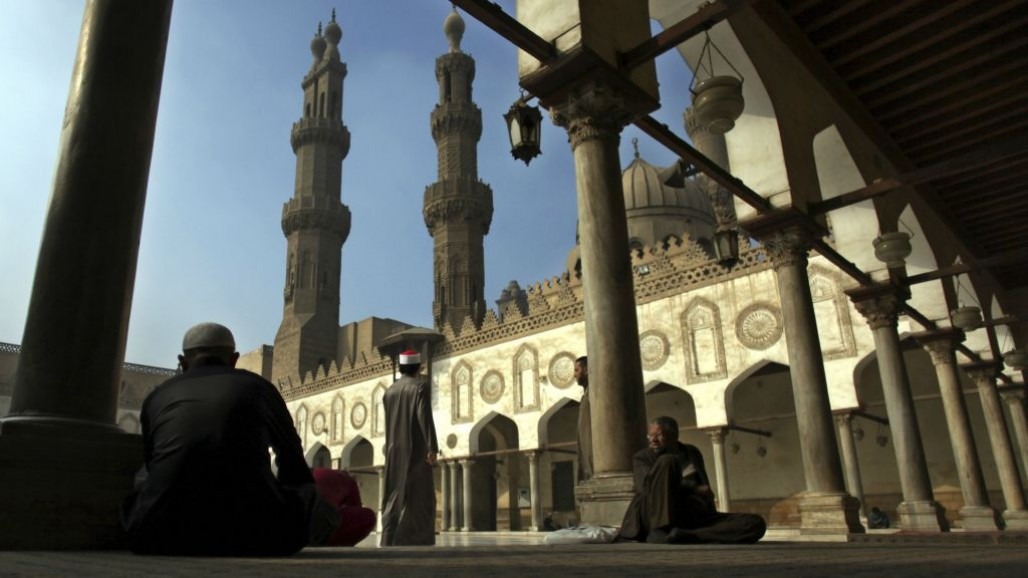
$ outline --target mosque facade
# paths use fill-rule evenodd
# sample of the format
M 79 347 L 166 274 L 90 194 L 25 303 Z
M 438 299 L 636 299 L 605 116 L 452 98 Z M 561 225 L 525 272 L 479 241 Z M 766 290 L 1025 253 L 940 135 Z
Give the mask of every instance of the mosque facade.
M 481 112 L 473 100 L 474 60 L 460 49 L 464 23 L 455 12 L 443 24 L 450 48 L 435 61 L 440 99 L 429 115 L 439 161 L 438 180 L 425 188 L 423 211 L 427 230 L 434 240 L 434 329 L 376 317 L 338 326 L 340 255 L 351 217 L 341 199 L 340 168 L 350 144 L 340 105 L 346 68 L 338 53 L 340 30 L 334 19 L 311 43 L 314 60 L 303 81 L 303 115 L 290 136 L 297 159 L 296 190 L 283 208 L 282 227 L 287 240 L 283 321 L 274 343 L 243 355 L 240 365 L 270 378 L 284 395 L 311 465 L 347 469 L 359 479 L 365 503 L 379 504 L 385 439 L 383 395 L 396 376 L 395 354 L 406 347 L 421 350 L 433 388 L 433 408 L 441 452 L 436 484 L 442 531 L 540 529 L 547 514 L 559 524 L 578 520 L 575 439 L 581 388 L 573 382 L 573 362 L 586 352 L 582 274 L 577 246 L 569 252 L 567 269 L 523 287 L 513 281 L 490 309 L 483 294 L 485 270 L 482 245 L 492 219 L 492 191 L 477 173 L 477 143 L 481 133 Z M 622 171 L 647 416 L 670 415 L 680 422 L 684 441 L 700 447 L 716 487 L 720 509 L 763 514 L 772 528 L 798 531 L 803 522 L 798 504 L 810 484 L 800 449 L 805 428 L 797 412 L 783 307 L 797 296 L 783 295 L 768 243 L 744 242 L 738 262 L 728 268 L 713 258 L 712 239 L 719 222 L 747 216 L 707 177 L 682 174 L 681 166 L 655 167 L 636 155 Z M 816 319 L 816 332 L 847 493 L 912 525 L 973 526 L 952 452 L 947 413 L 935 375 L 947 358 L 930 340 L 913 338 L 923 328 L 907 317 L 893 317 L 917 415 L 914 425 L 925 461 L 919 466 L 902 465 L 888 416 L 873 327 L 875 314 L 850 294 L 859 285 L 825 257 L 813 256 L 806 265 L 807 291 Z M 685 113 L 686 129 L 702 153 L 784 205 L 792 193 L 784 179 L 784 155 L 773 116 L 767 117 L 765 88 L 753 81 L 746 102 L 757 110 L 743 115 L 732 132 L 723 134 L 699 123 L 691 109 Z M 988 426 L 975 380 L 961 373 L 960 387 L 991 508 L 975 522 L 1005 511 L 1014 525 L 1020 514 L 1001 487 L 1005 474 L 992 457 Z M 853 154 L 833 125 L 815 137 L 822 188 L 843 191 L 853 187 Z M 879 225 L 865 210 L 827 220 L 829 242 L 865 266 Z M 904 484 L 911 466 L 930 480 L 927 518 L 903 510 L 912 501 Z M 937 318 L 947 318 L 946 295 L 942 284 L 918 287 L 911 300 Z M 1010 395 L 1004 418 L 1011 424 L 1025 417 L 1020 395 Z M 902 221 L 920 231 L 915 212 L 907 206 Z M 1014 467 L 1023 473 L 1024 439 Z M 927 256 L 927 245 L 915 245 L 915 256 Z

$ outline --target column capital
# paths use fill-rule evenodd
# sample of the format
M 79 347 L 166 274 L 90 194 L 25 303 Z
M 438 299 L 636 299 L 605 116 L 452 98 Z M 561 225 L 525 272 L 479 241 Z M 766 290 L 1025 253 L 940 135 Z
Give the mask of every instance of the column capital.
M 889 284 L 877 284 L 875 285 L 858 287 L 845 290 L 858 312 L 864 316 L 872 330 L 884 327 L 896 327 L 899 313 L 900 313 L 906 300 L 909 296 L 909 292 L 904 288 Z
M 969 377 L 980 385 L 984 382 L 994 383 L 1000 372 L 1000 366 L 998 362 L 990 360 L 985 360 L 961 365 L 960 367 L 966 372 Z
M 763 243 L 764 249 L 776 271 L 784 266 L 806 266 L 808 253 L 812 246 L 814 240 L 825 236 L 828 232 L 802 211 L 794 207 L 789 207 L 754 217 L 738 225 Z
M 957 345 L 963 341 L 965 337 L 963 330 L 953 327 L 946 327 L 927 331 L 914 333 L 910 336 L 917 341 L 931 356 L 934 366 L 955 364 L 954 352 Z
M 1016 386 L 1008 388 L 1003 388 L 1000 392 L 1002 398 L 1010 404 L 1013 405 L 1023 404 L 1026 397 L 1026 389 L 1022 386 Z
M 728 427 L 715 427 L 713 428 L 709 428 L 702 430 L 708 435 L 709 435 L 713 443 L 719 443 L 723 444 L 727 435 L 728 431 Z
M 591 140 L 607 140 L 619 142 L 621 130 L 630 123 L 634 113 L 629 107 L 625 98 L 617 94 L 604 84 L 590 84 L 572 93 L 563 104 L 550 107 L 551 117 L 555 125 L 565 128 L 573 152 L 582 143 Z
M 476 460 L 470 457 L 460 458 L 453 461 L 459 462 L 462 467 L 466 467 L 474 464 Z
M 833 412 L 833 415 L 838 425 L 843 425 L 848 426 L 853 422 L 854 415 L 852 410 L 845 410 L 843 411 Z

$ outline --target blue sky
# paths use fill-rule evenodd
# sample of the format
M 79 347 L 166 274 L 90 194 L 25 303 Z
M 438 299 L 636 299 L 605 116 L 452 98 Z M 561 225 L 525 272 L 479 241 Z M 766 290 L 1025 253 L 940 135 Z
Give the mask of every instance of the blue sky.
M 437 180 L 435 146 L 429 131 L 429 115 L 438 97 L 433 61 L 448 48 L 441 26 L 451 7 L 445 0 L 352 0 L 242 1 L 177 0 L 174 8 L 139 257 L 126 361 L 173 368 L 182 333 L 193 323 L 214 319 L 233 328 L 241 352 L 272 342 L 281 318 L 285 244 L 280 226 L 281 206 L 292 195 L 295 161 L 289 143 L 289 128 L 301 116 L 301 78 L 310 65 L 309 43 L 319 21 L 327 21 L 334 6 L 343 32 L 340 54 L 350 69 L 344 85 L 343 118 L 352 134 L 351 149 L 343 165 L 342 199 L 351 209 L 354 224 L 342 252 L 341 324 L 375 315 L 431 327 L 432 243 L 421 214 L 424 188 Z M 0 133 L 0 262 L 5 276 L 0 288 L 0 342 L 21 343 L 84 2 L 69 0 L 6 1 L 0 4 Z M 486 297 L 491 306 L 511 279 L 525 285 L 561 274 L 574 239 L 576 212 L 572 158 L 564 131 L 545 121 L 541 156 L 527 166 L 511 158 L 502 115 L 519 94 L 514 47 L 466 14 L 467 29 L 461 47 L 478 61 L 473 95 L 482 111 L 484 128 L 479 147 L 479 177 L 492 186 L 495 210 L 490 233 L 485 239 Z M 663 107 L 653 115 L 684 137 L 682 114 L 688 102 L 689 72 L 674 51 L 657 59 Z M 622 167 L 632 161 L 632 139 L 638 137 L 641 155 L 655 165 L 670 165 L 674 155 L 630 126 L 622 134 Z M 513 15 L 514 0 L 498 2 Z

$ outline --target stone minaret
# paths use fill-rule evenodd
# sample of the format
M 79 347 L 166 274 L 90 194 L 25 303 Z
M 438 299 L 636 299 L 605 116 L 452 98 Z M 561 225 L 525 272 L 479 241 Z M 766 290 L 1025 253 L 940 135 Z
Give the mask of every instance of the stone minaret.
M 426 188 L 424 200 L 424 216 L 426 225 L 434 241 L 434 290 L 433 316 L 437 329 L 448 323 L 458 330 L 469 315 L 477 325 L 486 311 L 484 295 L 484 236 L 488 233 L 493 211 L 492 190 L 477 177 L 477 143 L 481 135 L 481 112 L 472 100 L 472 83 L 475 72 L 475 61 L 459 49 L 464 29 L 463 19 L 454 11 L 445 19 L 444 30 L 450 45 L 449 52 L 436 59 L 435 73 L 440 89 L 439 102 L 431 114 L 432 135 L 437 145 L 439 181 Z
M 333 9 L 332 18 L 322 35 L 320 26 L 310 46 L 314 62 L 301 83 L 304 92 L 303 117 L 292 126 L 291 144 L 297 160 L 293 197 L 283 207 L 282 228 L 287 241 L 287 249 L 283 320 L 276 335 L 272 375 L 275 382 L 329 365 L 336 358 L 339 322 L 341 251 L 351 226 L 350 210 L 341 201 L 342 162 L 349 150 L 350 133 L 341 120 L 343 83 L 348 67 L 341 61 L 338 47 L 342 34 Z

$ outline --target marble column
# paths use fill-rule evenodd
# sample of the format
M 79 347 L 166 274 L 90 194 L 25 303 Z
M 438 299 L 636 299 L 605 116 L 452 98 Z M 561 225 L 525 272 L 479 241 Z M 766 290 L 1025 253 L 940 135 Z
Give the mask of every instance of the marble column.
M 835 415 L 837 433 L 843 461 L 847 492 L 860 502 L 860 507 L 863 519 L 867 519 L 867 508 L 864 500 L 858 456 L 852 428 L 853 414 L 848 411 Z
M 91 0 L 86 3 L 24 333 L 9 415 L 0 421 L 0 511 L 4 511 L 0 549 L 112 547 L 120 538 L 116 505 L 128 490 L 143 457 L 137 436 L 123 433 L 115 423 L 121 371 L 123 363 L 171 12 L 172 0 L 127 3 L 114 0 Z
M 450 483 L 449 468 L 446 462 L 439 461 L 440 475 L 441 505 L 441 531 L 448 531 L 450 526 L 449 521 L 451 505 L 450 502 Z
M 1021 462 L 1026 471 L 1021 473 L 1028 474 L 1028 420 L 1026 420 L 1025 405 L 1025 391 L 1022 386 L 1020 389 L 1007 391 L 1002 392 L 1002 398 L 1007 402 L 1013 428 L 1021 458 Z
M 450 514 L 447 529 L 454 532 L 460 531 L 461 526 L 460 515 L 462 511 L 461 505 L 460 480 L 460 464 L 457 460 L 453 460 L 448 463 L 450 474 L 451 485 L 450 490 Z
M 529 463 L 530 492 L 531 508 L 531 530 L 536 532 L 543 531 L 542 499 L 539 466 L 540 464 L 541 452 L 535 451 L 529 451 L 527 455 Z
M 998 529 L 997 513 L 990 505 L 962 388 L 956 368 L 955 346 L 963 340 L 963 332 L 954 328 L 945 328 L 934 331 L 918 333 L 913 336 L 929 352 L 936 372 L 956 469 L 964 504 L 960 511 L 963 529 L 967 531 L 994 531 Z
M 1007 529 L 1014 530 L 1028 530 L 1028 513 L 1025 509 L 1025 500 L 1021 485 L 1021 479 L 1007 429 L 1001 401 L 995 381 L 999 371 L 998 363 L 991 361 L 985 361 L 962 366 L 977 386 L 981 400 L 986 424 L 1000 480 L 1006 508 L 1002 515 Z
M 707 430 L 707 434 L 711 437 L 716 479 L 716 490 L 717 494 L 718 510 L 722 512 L 730 512 L 729 484 L 728 480 L 726 455 L 724 443 L 727 430 L 724 428 L 715 428 Z
M 462 459 L 460 462 L 463 472 L 463 523 L 462 532 L 469 532 L 474 531 L 473 520 L 472 480 L 472 468 L 474 464 L 474 460 L 470 459 Z
M 632 455 L 645 446 L 646 418 L 635 299 L 618 146 L 621 131 L 632 117 L 621 98 L 602 85 L 588 84 L 571 92 L 563 103 L 551 108 L 554 122 L 567 130 L 574 158 L 576 179 L 585 325 L 589 337 L 587 345 L 590 370 L 590 399 L 594 471 L 594 478 L 575 489 L 582 507 L 582 518 L 585 523 L 618 525 L 632 495 Z
M 782 308 L 806 489 L 799 501 L 802 534 L 832 534 L 863 533 L 864 529 L 859 520 L 859 502 L 846 492 L 834 427 L 811 293 L 806 269 L 811 238 L 823 233 L 796 209 L 785 209 L 754 218 L 739 225 L 761 240 L 775 271 Z
M 948 529 L 943 508 L 935 501 L 914 405 L 897 329 L 898 315 L 908 297 L 906 290 L 890 284 L 852 288 L 846 291 L 856 308 L 865 318 L 873 333 L 878 367 L 896 458 L 903 500 L 898 506 L 899 524 L 903 529 L 930 532 L 944 531 Z

